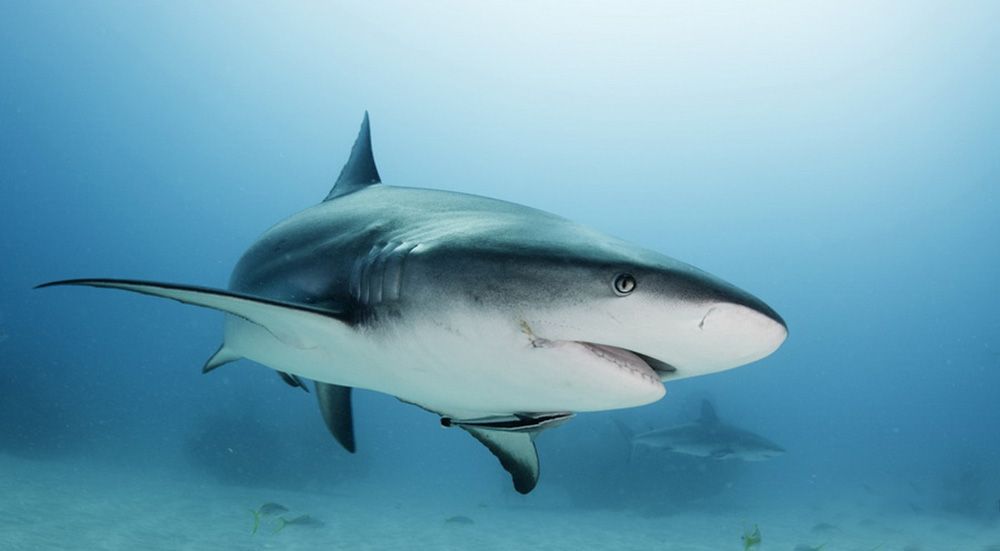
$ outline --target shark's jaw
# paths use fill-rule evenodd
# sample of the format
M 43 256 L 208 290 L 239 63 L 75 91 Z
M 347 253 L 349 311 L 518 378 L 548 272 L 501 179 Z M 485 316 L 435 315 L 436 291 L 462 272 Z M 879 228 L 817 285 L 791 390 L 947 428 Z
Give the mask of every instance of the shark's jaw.
M 614 367 L 623 372 L 637 377 L 658 385 L 668 375 L 676 370 L 667 363 L 622 347 L 581 340 L 548 339 L 535 334 L 527 323 L 522 321 L 521 326 L 522 332 L 526 334 L 533 348 L 555 349 L 560 348 L 585 351 L 587 359 L 596 359 L 601 363 Z
M 676 368 L 665 362 L 625 348 L 582 341 L 573 341 L 587 349 L 599 357 L 622 367 L 647 375 L 651 372 L 653 377 L 660 381 L 664 380 L 676 372 Z

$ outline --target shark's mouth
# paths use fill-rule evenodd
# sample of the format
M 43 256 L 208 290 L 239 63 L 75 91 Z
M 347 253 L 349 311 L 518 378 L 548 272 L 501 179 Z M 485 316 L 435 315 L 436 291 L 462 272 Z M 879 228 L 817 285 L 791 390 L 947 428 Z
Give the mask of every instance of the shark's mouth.
M 618 366 L 633 371 L 642 371 L 651 370 L 661 382 L 677 372 L 675 367 L 663 361 L 624 348 L 582 341 L 574 341 L 587 349 L 597 356 Z
M 677 372 L 676 368 L 667 362 L 630 350 L 615 346 L 584 341 L 564 341 L 548 339 L 535 335 L 527 322 L 521 321 L 521 331 L 528 336 L 532 346 L 536 348 L 546 348 L 561 344 L 569 344 L 578 345 L 598 357 L 620 368 L 640 376 L 653 377 L 662 382 Z

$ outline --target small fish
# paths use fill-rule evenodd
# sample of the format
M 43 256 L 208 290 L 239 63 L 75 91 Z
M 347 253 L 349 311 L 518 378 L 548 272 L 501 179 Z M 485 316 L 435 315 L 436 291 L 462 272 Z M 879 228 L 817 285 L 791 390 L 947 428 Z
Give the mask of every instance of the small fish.
M 744 528 L 744 535 L 740 537 L 743 543 L 744 551 L 748 551 L 752 548 L 759 546 L 763 540 L 758 526 L 754 524 L 754 530 L 751 532 Z
M 253 517 L 254 524 L 251 531 L 251 535 L 255 535 L 259 529 L 260 523 L 260 514 L 257 510 L 251 509 L 249 511 Z
M 288 512 L 287 508 L 279 504 L 271 502 L 262 504 L 257 510 L 250 510 L 254 520 L 254 524 L 251 533 L 252 536 L 258 531 L 260 524 L 261 516 L 270 516 L 281 513 Z
M 825 543 L 818 546 L 813 546 L 805 544 L 800 544 L 795 547 L 793 551 L 821 551 L 826 544 Z
M 462 515 L 457 515 L 447 518 L 445 521 L 446 524 L 465 525 L 471 525 L 476 524 L 474 520 L 466 516 Z
M 0 329 L 0 343 L 4 342 L 5 341 L 9 338 L 9 334 L 7 333 L 2 329 Z
M 280 517 L 278 519 L 279 526 L 273 531 L 276 533 L 291 525 L 313 528 L 319 528 L 325 526 L 324 522 L 309 515 L 305 514 L 306 515 L 301 515 L 290 520 Z
M 288 512 L 289 509 L 277 503 L 272 502 L 268 502 L 260 506 L 257 511 L 264 516 L 269 516 Z
M 811 532 L 815 534 L 827 534 L 839 531 L 839 529 L 834 525 L 825 522 L 821 522 L 816 524 L 811 528 Z

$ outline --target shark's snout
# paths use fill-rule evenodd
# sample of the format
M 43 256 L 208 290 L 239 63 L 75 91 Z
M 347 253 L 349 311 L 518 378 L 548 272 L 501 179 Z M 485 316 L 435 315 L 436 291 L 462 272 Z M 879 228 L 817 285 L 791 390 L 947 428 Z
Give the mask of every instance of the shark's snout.
M 654 319 L 653 331 L 640 330 L 643 340 L 633 339 L 625 347 L 657 360 L 668 368 L 663 369 L 652 366 L 664 380 L 702 375 L 738 367 L 761 359 L 775 352 L 787 338 L 788 330 L 784 320 L 776 311 L 754 296 L 723 281 L 703 273 L 683 273 L 687 280 L 682 293 L 670 288 L 662 294 L 662 300 L 651 300 L 645 319 Z
M 730 302 L 719 302 L 707 306 L 702 317 L 698 323 L 698 338 L 703 341 L 703 350 L 711 351 L 718 369 L 734 367 L 755 361 L 765 357 L 777 350 L 787 337 L 787 328 L 782 318 L 766 305 L 758 307 Z

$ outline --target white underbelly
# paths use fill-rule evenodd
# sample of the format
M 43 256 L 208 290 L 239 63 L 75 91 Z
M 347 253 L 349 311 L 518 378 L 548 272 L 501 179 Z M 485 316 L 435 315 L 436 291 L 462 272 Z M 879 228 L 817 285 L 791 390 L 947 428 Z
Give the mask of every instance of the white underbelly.
M 637 406 L 654 401 L 663 395 L 662 385 L 647 387 L 635 382 L 632 377 L 575 349 L 573 343 L 549 348 L 537 348 L 522 334 L 503 325 L 484 328 L 472 335 L 467 328 L 460 332 L 450 331 L 434 323 L 400 326 L 379 330 L 351 330 L 346 334 L 333 324 L 327 335 L 322 328 L 303 335 L 274 335 L 258 325 L 230 316 L 226 326 L 226 346 L 243 356 L 278 370 L 323 382 L 373 390 L 389 394 L 438 412 L 456 416 L 499 414 L 518 412 L 593 411 Z

